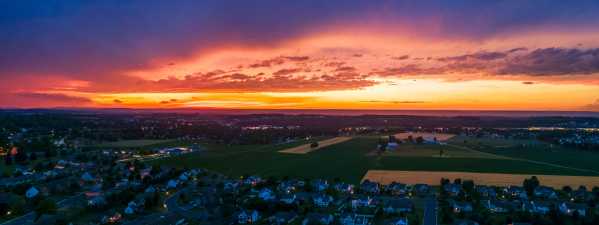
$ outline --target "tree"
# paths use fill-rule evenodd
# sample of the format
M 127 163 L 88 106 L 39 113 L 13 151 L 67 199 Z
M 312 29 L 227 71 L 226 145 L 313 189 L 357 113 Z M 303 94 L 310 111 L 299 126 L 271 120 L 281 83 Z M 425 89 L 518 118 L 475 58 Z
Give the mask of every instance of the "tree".
M 12 163 L 13 161 L 11 156 L 7 154 L 5 157 L 5 165 L 12 165 Z
M 25 162 L 27 159 L 28 158 L 25 152 L 21 150 L 20 152 L 19 150 L 15 156 L 15 161 L 18 162 Z
M 529 179 L 525 179 L 523 183 L 523 186 L 529 196 L 532 196 L 534 189 L 540 185 L 540 183 L 537 177 L 535 176 L 533 176 Z
M 35 221 L 36 220 L 38 219 L 44 214 L 53 214 L 56 212 L 57 208 L 57 206 L 55 202 L 49 199 L 45 199 L 41 201 L 40 201 L 35 209 L 36 217 Z
M 462 182 L 463 188 L 466 192 L 471 193 L 474 191 L 474 184 L 473 180 L 465 180 Z
M 29 159 L 31 161 L 35 161 L 37 158 L 37 154 L 34 152 L 30 154 Z
M 416 138 L 416 142 L 417 144 L 421 144 L 424 143 L 424 140 L 422 136 L 420 136 Z
M 311 148 L 315 148 L 319 146 L 318 142 L 314 141 L 316 142 L 312 142 L 310 145 Z

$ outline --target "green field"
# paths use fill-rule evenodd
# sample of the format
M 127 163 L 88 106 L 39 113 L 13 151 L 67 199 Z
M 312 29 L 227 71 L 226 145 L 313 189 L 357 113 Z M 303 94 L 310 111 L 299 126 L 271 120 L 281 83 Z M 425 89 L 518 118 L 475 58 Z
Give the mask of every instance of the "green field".
M 171 139 L 160 140 L 152 139 L 140 139 L 138 140 L 124 140 L 112 142 L 104 142 L 99 144 L 93 147 L 106 148 L 130 148 L 145 147 L 158 145 L 173 142 L 175 141 Z
M 466 147 L 478 151 L 522 159 L 538 161 L 571 167 L 596 171 L 599 173 L 599 154 L 591 152 L 568 148 L 532 140 L 491 139 L 489 138 L 454 137 L 449 143 Z
M 159 160 L 152 163 L 183 167 L 199 167 L 218 171 L 231 176 L 238 176 L 256 174 L 263 176 L 321 178 L 332 179 L 337 178 L 357 184 L 368 169 L 389 170 L 446 171 L 479 172 L 529 174 L 574 175 L 598 175 L 590 172 L 512 159 L 506 157 L 490 155 L 472 150 L 465 149 L 464 147 L 442 146 L 451 157 L 435 157 L 429 154 L 437 152 L 440 146 L 432 145 L 412 146 L 410 151 L 415 151 L 419 149 L 427 152 L 420 155 L 385 155 L 371 154 L 377 143 L 377 138 L 367 137 L 357 137 L 351 140 L 334 145 L 306 154 L 287 154 L 276 152 L 283 149 L 303 144 L 305 142 L 299 142 L 282 145 L 249 145 L 243 146 L 205 145 L 208 151 Z

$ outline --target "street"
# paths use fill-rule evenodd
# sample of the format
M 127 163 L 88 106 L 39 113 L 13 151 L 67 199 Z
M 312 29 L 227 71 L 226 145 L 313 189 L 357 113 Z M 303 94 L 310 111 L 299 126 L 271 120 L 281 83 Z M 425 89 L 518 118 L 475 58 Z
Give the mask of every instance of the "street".
M 426 201 L 424 210 L 423 219 L 423 225 L 437 225 L 437 216 L 438 206 L 437 201 L 434 196 L 433 197 L 429 197 Z

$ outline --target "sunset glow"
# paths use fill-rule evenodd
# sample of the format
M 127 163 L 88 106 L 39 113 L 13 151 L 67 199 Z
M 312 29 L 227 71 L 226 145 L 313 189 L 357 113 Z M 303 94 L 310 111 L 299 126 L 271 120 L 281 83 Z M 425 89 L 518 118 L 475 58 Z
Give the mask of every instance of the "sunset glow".
M 154 7 L 132 3 L 124 8 L 99 7 L 109 14 L 104 21 L 92 21 L 93 15 L 104 13 L 91 3 L 68 6 L 60 4 L 34 7 L 25 3 L 17 10 L 23 10 L 26 16 L 0 23 L 0 31 L 8 35 L 2 37 L 0 64 L 0 105 L 5 108 L 70 107 L 122 108 L 336 109 L 435 109 L 599 111 L 599 30 L 597 25 L 599 4 L 590 2 L 562 10 L 560 2 L 540 6 L 518 1 L 488 4 L 483 11 L 442 4 L 394 4 L 387 2 L 349 5 L 331 12 L 327 3 L 315 4 L 301 3 L 287 8 L 278 3 L 256 3 L 228 13 L 228 3 L 207 2 L 203 3 L 190 2 L 187 6 L 167 6 L 178 13 L 176 17 L 167 10 L 158 11 Z M 511 22 L 528 13 L 534 13 L 536 17 L 519 23 Z M 163 21 L 147 22 L 147 18 L 157 14 Z M 577 17 L 562 17 L 578 12 Z M 201 9 L 194 13 L 185 8 Z M 15 10 L 4 6 L 2 11 Z M 218 15 L 212 19 L 204 15 Z M 273 9 L 282 10 L 268 14 Z

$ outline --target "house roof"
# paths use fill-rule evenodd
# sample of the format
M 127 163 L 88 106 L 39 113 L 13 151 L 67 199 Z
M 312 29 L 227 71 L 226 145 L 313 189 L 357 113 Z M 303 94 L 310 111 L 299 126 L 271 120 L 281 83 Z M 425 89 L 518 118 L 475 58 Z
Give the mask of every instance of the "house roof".
M 385 205 L 385 207 L 402 208 L 412 208 L 413 206 L 413 204 L 411 200 L 406 198 L 401 198 L 399 199 L 393 199 L 388 201 Z

